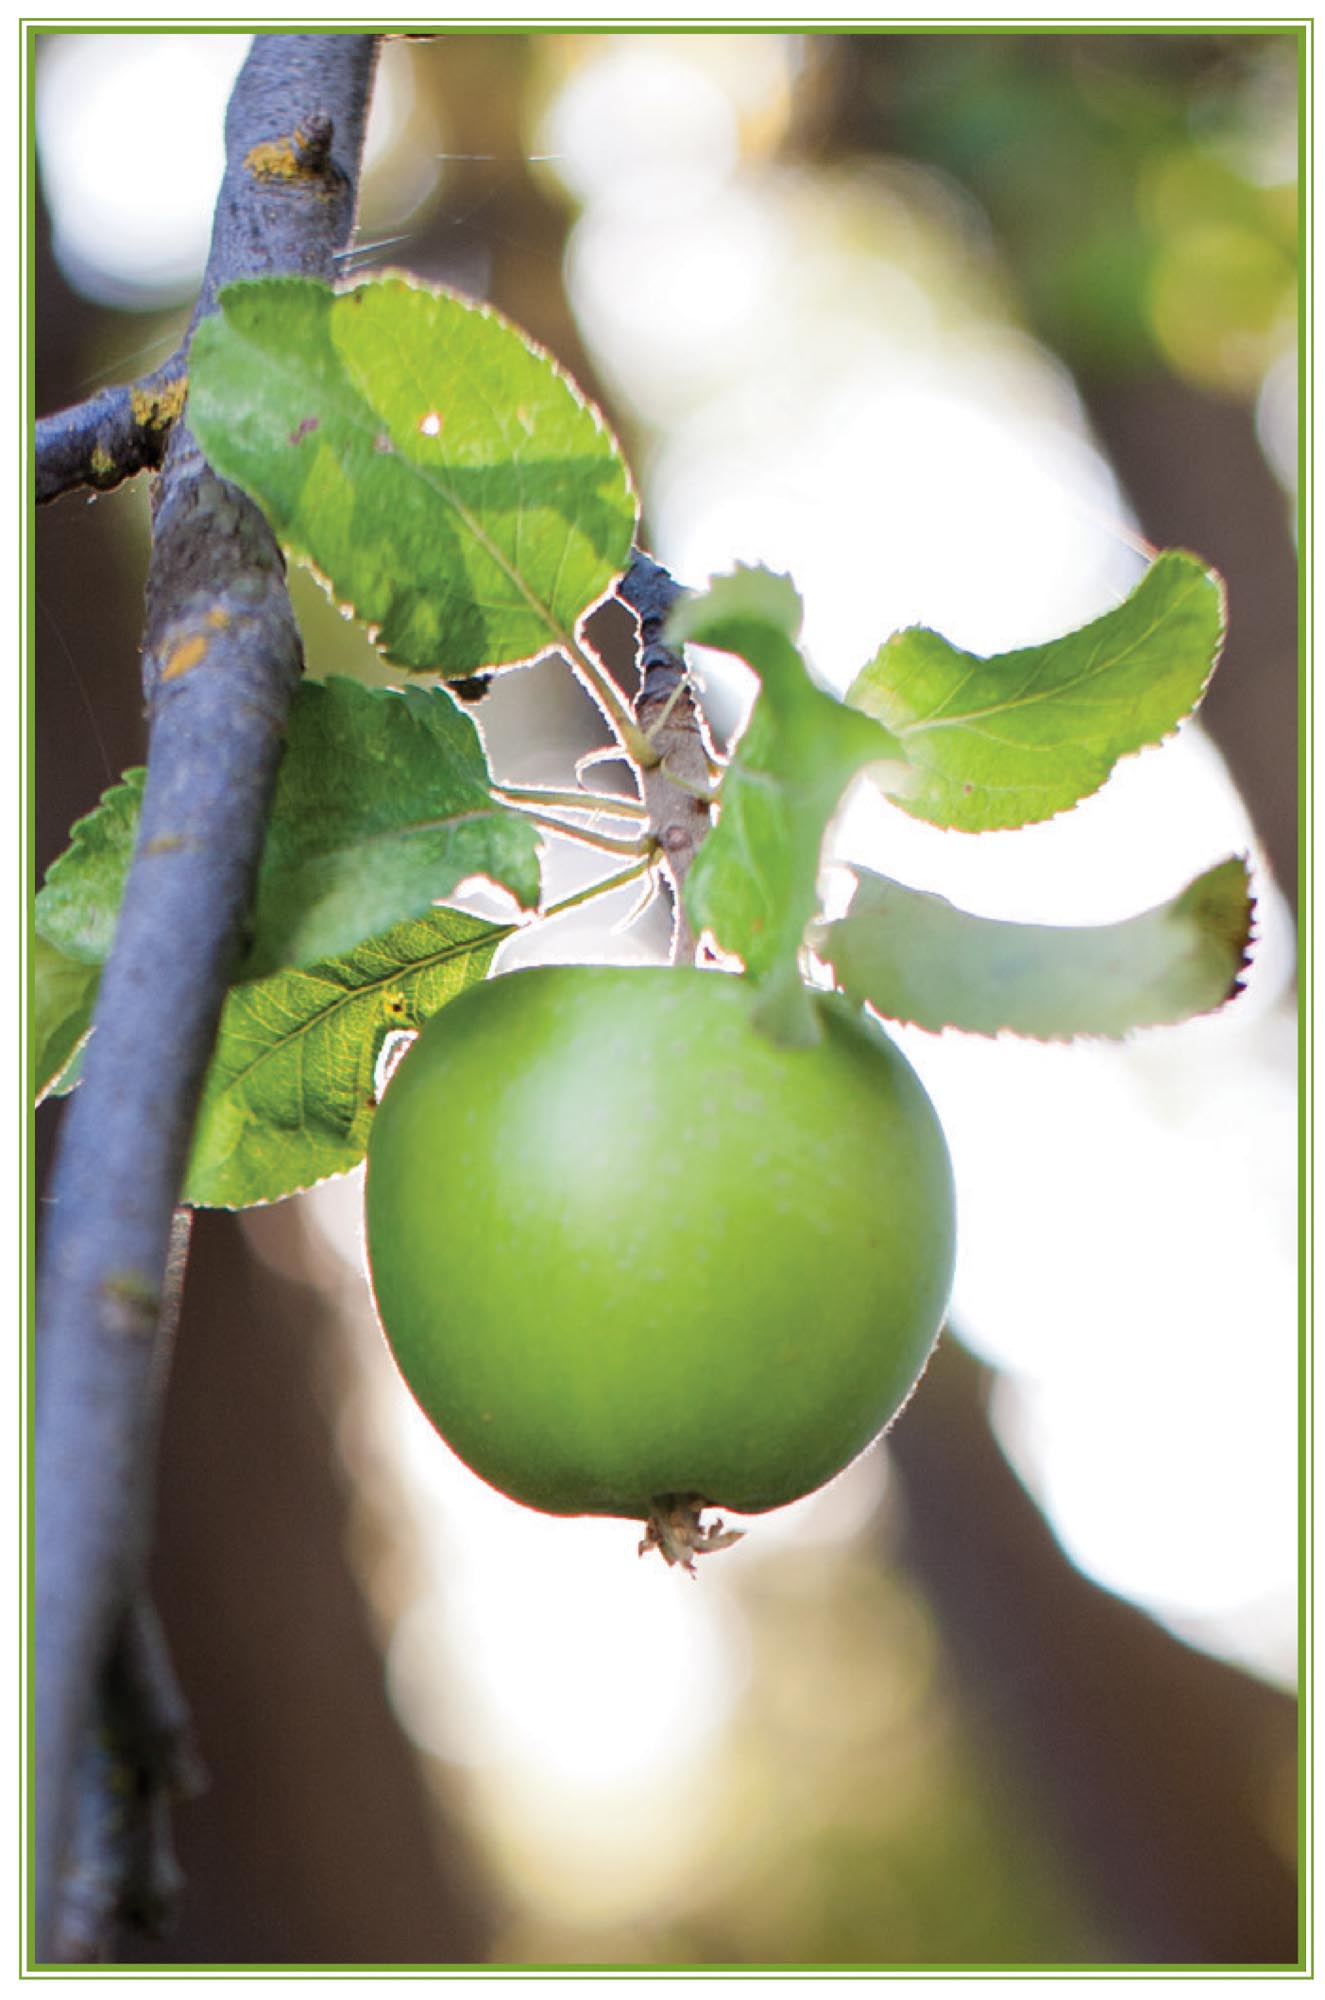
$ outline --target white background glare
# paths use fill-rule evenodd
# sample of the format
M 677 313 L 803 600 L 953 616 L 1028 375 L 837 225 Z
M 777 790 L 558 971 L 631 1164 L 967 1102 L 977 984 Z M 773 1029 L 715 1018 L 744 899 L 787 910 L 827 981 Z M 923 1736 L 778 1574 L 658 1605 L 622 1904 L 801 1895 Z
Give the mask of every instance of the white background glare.
M 54 252 L 71 286 L 100 303 L 139 310 L 190 301 L 205 264 L 216 197 L 225 164 L 223 136 L 225 110 L 235 77 L 252 43 L 250 34 L 128 34 L 112 33 L 42 35 L 35 122 L 43 194 L 51 213 Z M 364 152 L 374 183 L 365 191 L 363 209 L 370 226 L 383 226 L 409 212 L 432 189 L 439 172 L 427 131 L 415 134 L 408 159 L 391 142 L 414 109 L 407 48 L 388 44 L 380 62 Z M 124 116 L 126 102 L 143 107 L 139 117 Z
M 36 126 L 43 189 L 51 214 L 56 255 L 73 285 L 101 303 L 137 308 L 180 301 L 201 275 L 210 236 L 212 211 L 224 166 L 223 123 L 228 95 L 251 38 L 242 34 L 145 35 L 61 34 L 40 39 Z M 126 101 L 143 107 L 139 117 L 123 116 Z

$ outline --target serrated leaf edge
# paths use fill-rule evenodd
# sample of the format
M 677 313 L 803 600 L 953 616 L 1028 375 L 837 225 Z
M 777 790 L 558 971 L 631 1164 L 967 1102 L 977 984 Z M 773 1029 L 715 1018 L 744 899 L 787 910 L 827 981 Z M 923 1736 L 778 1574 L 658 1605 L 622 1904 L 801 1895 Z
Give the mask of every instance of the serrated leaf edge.
M 446 963 L 451 958 L 466 956 L 492 942 L 493 950 L 522 927 L 517 924 L 493 927 L 481 936 L 451 944 L 445 950 L 429 954 L 353 988 L 337 987 L 335 996 L 325 1007 L 301 1021 L 297 1029 L 266 1047 L 253 1061 L 230 1077 L 227 1085 L 240 1083 L 267 1061 L 286 1050 L 290 1043 L 323 1026 L 341 1007 L 353 1005 L 381 988 Z M 230 988 L 231 993 L 242 990 L 250 997 L 266 984 L 293 977 L 312 981 L 336 960 L 324 959 L 306 967 L 287 966 L 261 979 Z M 348 958 L 352 951 L 367 949 L 378 940 L 371 936 L 341 955 Z M 428 913 L 400 920 L 401 924 L 429 922 Z
M 1009 1040 L 1057 1046 L 1092 1044 L 1118 1046 L 1130 1037 L 1180 1027 L 1191 1021 L 1209 1018 L 1227 1007 L 1246 987 L 1246 976 L 1252 963 L 1257 899 L 1251 888 L 1253 872 L 1249 854 L 1233 854 L 1201 871 L 1175 895 L 1134 914 L 1133 921 L 1177 905 L 1198 884 L 1233 861 L 1241 865 L 1243 882 L 1243 917 L 1230 939 L 1237 952 L 1234 971 L 1223 995 L 1212 1004 L 1171 1021 L 1133 1024 L 1114 1034 L 1088 1030 L 1039 1034 L 1005 1023 L 990 1029 L 945 1022 L 937 1028 L 904 1015 L 886 1012 L 865 994 L 858 1001 L 879 1021 L 908 1027 L 937 1039 L 949 1033 L 986 1041 Z M 807 949 L 822 965 L 833 966 L 829 943 L 834 921 L 815 922 L 807 934 Z M 1097 926 L 1045 926 L 1066 931 Z M 843 986 L 836 988 L 847 1000 L 852 997 Z M 983 919 L 995 923 L 1009 920 Z M 977 913 L 962 911 L 973 918 Z
M 85 847 L 88 830 L 112 809 L 113 802 L 127 794 L 136 794 L 136 804 L 132 819 L 135 844 L 147 771 L 147 766 L 135 765 L 126 768 L 117 780 L 103 791 L 95 805 L 71 824 L 67 844 L 51 862 L 33 899 L 32 914 L 34 928 L 45 940 L 70 958 L 86 965 L 103 965 L 107 954 L 89 957 L 71 948 L 65 940 L 52 935 L 42 919 L 42 895 L 49 886 L 59 887 L 62 874 L 75 870 L 81 859 L 80 848 Z
M 1025 828 L 1046 826 L 1076 810 L 1079 805 L 1101 792 L 1119 766 L 1172 740 L 1191 721 L 1203 701 L 1224 650 L 1228 631 L 1228 590 L 1223 573 L 1190 550 L 1177 548 L 1161 550 L 1149 567 L 1168 554 L 1183 555 L 1202 565 L 1200 576 L 1190 578 L 1192 587 L 1207 580 L 1215 585 L 1218 603 L 1218 627 L 1209 665 L 1190 705 L 1159 735 L 1116 756 L 1096 784 L 1065 805 L 1038 816 L 1004 824 L 973 828 L 930 818 L 908 802 L 906 785 L 895 789 L 874 779 L 882 795 L 913 819 L 973 839 L 992 832 L 1018 832 Z M 1085 623 L 1036 646 L 1013 648 L 1003 653 L 969 654 L 981 666 L 1077 637 L 1116 613 L 1144 582 L 1149 569 L 1119 603 Z M 891 640 L 913 632 L 923 632 L 953 644 L 933 627 L 915 624 L 903 627 L 885 639 L 852 681 L 853 687 Z M 945 724 L 926 721 L 892 732 L 903 746 L 911 735 Z M 1004 787 L 984 783 L 980 788 L 983 794 L 996 795 L 1000 789 L 1024 794 L 1035 790 L 1033 783 Z M 901 767 L 911 775 L 910 791 L 917 789 L 924 775 L 917 766 Z M 999 714 L 1019 704 L 1010 703 L 973 714 L 977 720 L 981 714 Z M 972 717 L 953 718 L 952 726 L 969 721 Z M 849 688 L 845 705 L 858 706 L 851 701 Z
M 480 936 L 471 938 L 434 954 L 428 954 L 405 967 L 395 966 L 390 973 L 352 989 L 341 989 L 339 997 L 278 1042 L 269 1045 L 245 1067 L 226 1078 L 225 1091 L 229 1092 L 302 1035 L 322 1026 L 340 1008 L 412 974 L 445 964 L 448 958 L 464 956 L 476 950 L 491 948 L 492 952 L 521 926 L 491 926 Z M 238 1213 L 251 1207 L 266 1207 L 351 1172 L 364 1156 L 360 1154 L 342 1166 L 307 1180 L 299 1180 L 275 1193 L 237 1202 L 189 1200 L 187 1179 L 182 1199 L 187 1206 Z M 285 968 L 270 977 L 273 981 L 290 976 L 307 979 L 320 968 Z M 427 916 L 400 920 L 404 923 L 428 922 Z M 354 949 L 364 949 L 375 941 L 370 938 Z M 258 980 L 248 987 L 249 994 L 264 982 Z M 455 915 L 465 916 L 470 913 L 456 910 Z M 298 1130 L 304 1128 L 275 1128 L 281 1130 Z M 391 1032 L 388 1024 L 383 1032 Z
M 634 507 L 634 532 L 639 528 L 640 498 L 621 444 L 598 407 L 550 351 L 488 302 L 471 300 L 447 287 L 429 285 L 410 273 L 392 267 L 359 284 L 328 285 L 320 279 L 295 275 L 237 280 L 218 294 L 223 309 L 227 294 L 258 289 L 316 290 L 334 301 L 398 283 L 400 288 L 426 296 L 444 298 L 510 333 L 549 366 L 612 449 L 623 474 L 626 495 Z M 447 502 L 548 631 L 548 644 L 526 654 L 484 664 L 474 671 L 498 672 L 529 665 L 557 646 L 574 651 L 582 624 L 610 597 L 626 565 L 614 571 L 601 593 L 582 608 L 569 632 L 536 597 L 466 507 L 412 459 L 400 462 Z M 379 644 L 381 625 L 365 619 L 351 599 L 342 599 L 305 546 L 294 538 L 281 537 L 282 545 L 313 573 L 339 611 L 350 614 L 385 660 L 408 673 L 439 676 L 436 664 L 416 669 L 396 660 Z M 362 434 L 376 436 L 356 423 Z

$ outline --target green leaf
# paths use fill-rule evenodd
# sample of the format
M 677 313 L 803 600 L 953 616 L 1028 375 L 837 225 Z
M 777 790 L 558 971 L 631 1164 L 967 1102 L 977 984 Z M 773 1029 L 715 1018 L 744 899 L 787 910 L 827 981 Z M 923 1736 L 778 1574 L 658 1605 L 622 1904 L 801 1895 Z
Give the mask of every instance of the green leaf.
M 885 1017 L 936 1031 L 948 1026 L 990 1037 L 1004 1031 L 1050 1041 L 1085 1036 L 1120 1038 L 1133 1028 L 1174 1023 L 1218 1008 L 1238 990 L 1247 960 L 1252 911 L 1246 863 L 1232 857 L 1197 877 L 1176 898 L 1129 920 L 1102 926 L 1063 928 L 990 920 L 962 911 L 940 896 L 919 892 L 865 870 L 848 916 L 826 927 L 818 948 L 851 998 L 868 1002 Z
M 523 908 L 536 906 L 539 892 L 538 840 L 525 818 L 492 802 L 485 753 L 475 725 L 444 689 L 371 690 L 341 679 L 302 685 L 296 692 L 257 886 L 251 950 L 239 977 L 263 977 L 285 965 L 310 965 L 331 958 L 407 917 L 424 915 L 469 875 L 484 875 L 508 888 Z M 38 930 L 67 955 L 98 963 L 108 955 L 135 839 L 145 773 L 133 770 L 73 831 L 70 848 L 53 864 L 35 903 Z
M 37 932 L 32 939 L 33 1007 L 29 1038 L 33 1093 L 38 1104 L 48 1095 L 64 1094 L 73 1084 L 74 1058 L 88 1031 L 101 973 L 97 966 L 68 956 Z
M 707 594 L 681 600 L 668 623 L 669 643 L 689 640 L 736 653 L 759 673 L 762 686 L 748 725 L 722 783 L 719 820 L 697 855 L 686 884 L 687 911 L 697 930 L 709 929 L 723 950 L 737 954 L 761 989 L 755 1013 L 767 1033 L 789 1044 L 817 1040 L 818 1022 L 800 976 L 799 955 L 806 926 L 816 909 L 819 860 L 825 830 L 850 779 L 864 766 L 899 754 L 889 731 L 815 686 L 794 643 L 800 627 L 800 603 L 789 579 L 758 569 L 739 568 L 733 575 L 713 579 Z
M 136 834 L 146 772 L 138 767 L 125 773 L 121 782 L 105 792 L 97 808 L 73 825 L 69 847 L 51 865 L 33 906 L 37 933 L 69 957 L 95 966 L 103 963 L 110 950 Z
M 491 310 L 393 276 L 338 294 L 310 278 L 263 279 L 232 285 L 193 335 L 188 420 L 216 468 L 259 500 L 286 548 L 317 566 L 338 598 L 370 625 L 387 657 L 405 667 L 455 677 L 529 658 L 567 638 L 628 562 L 637 511 L 624 463 L 600 418 L 551 359 Z
M 670 616 L 668 629 L 671 638 L 720 645 L 718 638 L 708 639 L 703 634 L 726 631 L 734 641 L 745 630 L 759 634 L 765 627 L 795 645 L 803 623 L 803 604 L 790 576 L 761 566 L 738 564 L 730 574 L 711 578 L 707 593 L 690 594 L 678 600 Z M 793 700 L 800 685 L 799 675 L 792 671 L 782 674 L 779 682 Z M 730 642 L 721 649 L 740 652 L 740 646 Z M 778 668 L 772 668 L 773 678 L 779 678 Z
M 331 958 L 406 917 L 423 915 L 468 876 L 481 874 L 507 887 L 524 909 L 536 906 L 539 893 L 538 838 L 529 821 L 491 800 L 487 762 L 475 724 L 443 689 L 371 690 L 345 678 L 301 685 L 296 699 L 258 883 L 252 947 L 242 975 L 247 978 Z
M 1165 738 L 1198 703 L 1220 653 L 1226 624 L 1223 581 L 1194 555 L 1171 550 L 1156 559 L 1131 595 L 1113 611 L 1057 641 L 986 658 L 961 651 L 925 627 L 904 630 L 887 641 L 850 689 L 847 700 L 894 731 L 912 768 L 892 795 L 912 815 L 940 826 L 975 832 L 1016 827 L 1052 817 L 1098 789 L 1121 757 Z
M 514 927 L 489 925 L 455 910 L 440 910 L 425 919 L 401 923 L 336 960 L 302 970 L 288 970 L 232 989 L 223 1011 L 216 1050 L 205 1084 L 183 1198 L 192 1205 L 236 1208 L 278 1199 L 355 1166 L 365 1153 L 374 1107 L 375 1067 L 385 1039 L 391 1031 L 417 1029 L 460 991 L 486 976 L 494 951 Z

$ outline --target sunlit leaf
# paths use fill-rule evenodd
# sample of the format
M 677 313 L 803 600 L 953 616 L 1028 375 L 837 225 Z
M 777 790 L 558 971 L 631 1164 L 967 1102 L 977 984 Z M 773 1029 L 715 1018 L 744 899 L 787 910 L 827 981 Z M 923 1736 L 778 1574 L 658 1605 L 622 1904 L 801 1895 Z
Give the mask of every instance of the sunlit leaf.
M 490 309 L 394 276 L 338 294 L 310 278 L 261 279 L 231 286 L 193 336 L 188 417 L 216 468 L 259 500 L 284 545 L 319 568 L 339 600 L 372 628 L 388 658 L 406 667 L 453 677 L 531 657 L 566 637 L 627 563 L 637 509 L 623 461 L 599 417 L 550 358 Z
M 481 874 L 508 888 L 522 907 L 534 907 L 539 893 L 538 839 L 527 820 L 492 801 L 486 759 L 475 725 L 443 689 L 370 690 L 346 679 L 302 684 L 295 695 L 257 887 L 250 952 L 238 977 L 262 977 L 284 965 L 309 965 L 348 950 L 406 917 L 424 915 L 468 877 Z M 135 839 L 145 773 L 132 770 L 73 831 L 70 848 L 53 864 L 35 903 L 39 931 L 69 956 L 100 961 L 108 955 Z
M 1252 912 L 1246 863 L 1232 857 L 1194 879 L 1176 898 L 1131 919 L 1102 926 L 1066 928 L 992 920 L 964 912 L 940 896 L 920 892 L 863 869 L 849 915 L 826 927 L 818 947 L 847 993 L 892 1019 L 935 1031 L 948 1026 L 991 1037 L 1003 1031 L 1049 1041 L 1084 1036 L 1119 1038 L 1135 1028 L 1176 1022 L 1216 1009 L 1237 992 L 1247 960 Z
M 1126 601 L 1090 624 L 1056 641 L 986 658 L 961 651 L 933 631 L 916 627 L 894 634 L 857 678 L 847 699 L 895 732 L 910 768 L 906 784 L 893 795 L 905 811 L 937 825 L 970 831 L 1010 828 L 1050 818 L 1098 789 L 1120 757 L 1165 738 L 1197 704 L 1218 659 L 1226 623 L 1222 580 L 1194 555 L 1172 550 L 1158 557 Z
M 794 642 L 800 626 L 800 603 L 789 580 L 763 570 L 740 568 L 732 575 L 714 579 L 707 594 L 682 599 L 668 623 L 670 641 L 690 640 L 735 653 L 758 672 L 762 685 L 750 722 L 723 780 L 717 826 L 701 847 L 686 884 L 687 909 L 697 930 L 709 930 L 723 949 L 739 956 L 761 989 L 756 1013 L 776 1040 L 812 1042 L 819 1029 L 800 977 L 799 955 L 805 929 L 817 906 L 819 859 L 825 830 L 849 781 L 863 766 L 898 755 L 898 746 L 886 729 L 814 686 Z
M 38 933 L 32 939 L 33 1013 L 28 1027 L 32 1086 L 36 1102 L 49 1095 L 63 1094 L 71 1085 L 72 1060 L 88 1030 L 100 979 L 100 967 L 66 955 Z
M 375 1068 L 387 1034 L 418 1028 L 459 992 L 486 976 L 494 951 L 512 927 L 494 926 L 453 910 L 440 910 L 423 920 L 403 922 L 334 961 L 301 970 L 289 970 L 232 989 L 223 1012 L 218 1041 L 204 1089 L 183 1198 L 195 1206 L 237 1207 L 272 1201 L 355 1166 L 365 1153 L 375 1102 Z
M 37 932 L 68 957 L 99 966 L 109 954 L 137 830 L 146 772 L 137 767 L 126 772 L 120 782 L 106 791 L 97 807 L 72 827 L 69 846 L 51 865 L 33 906 Z
M 539 890 L 538 838 L 526 818 L 493 803 L 484 751 L 474 723 L 443 689 L 369 690 L 350 680 L 338 679 L 299 688 L 259 877 L 252 948 L 243 973 L 248 977 L 328 958 L 447 897 L 466 876 L 484 875 L 508 888 L 523 908 L 536 906 Z

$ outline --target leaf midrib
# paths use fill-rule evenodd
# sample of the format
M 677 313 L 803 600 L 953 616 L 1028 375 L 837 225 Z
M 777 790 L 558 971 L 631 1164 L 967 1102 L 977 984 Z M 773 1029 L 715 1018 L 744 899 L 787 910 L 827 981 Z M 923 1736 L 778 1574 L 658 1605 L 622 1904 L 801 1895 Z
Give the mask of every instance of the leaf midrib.
M 415 460 L 397 448 L 393 456 L 454 511 L 471 535 L 502 571 L 528 607 L 544 625 L 554 643 L 573 648 L 573 636 L 565 630 L 548 605 L 544 604 L 496 543 L 455 493 Z M 375 438 L 382 427 L 365 424 L 355 408 L 347 407 L 343 399 L 342 382 L 358 400 L 362 400 L 337 353 L 336 359 L 341 372 L 339 380 L 332 378 L 326 383 L 335 400 L 336 414 L 362 438 Z M 249 336 L 243 336 L 245 345 L 280 378 L 291 384 L 300 380 L 284 353 L 273 357 L 271 350 Z
M 1116 672 L 1153 637 L 1160 625 L 1187 601 L 1193 592 L 1206 582 L 1206 573 L 1194 578 L 1163 608 L 1156 614 L 1142 631 L 1128 640 L 1121 650 L 1102 661 L 1092 663 L 1070 680 L 1037 688 L 1033 692 L 953 716 L 933 716 L 894 726 L 896 734 L 904 739 L 936 730 L 961 727 L 1020 709 L 1058 700 L 1103 674 Z M 988 668 L 1019 657 L 1015 652 L 977 660 L 977 667 Z M 1041 657 L 1052 650 L 1051 646 L 1026 650 Z
M 467 956 L 493 942 L 493 950 L 520 927 L 512 924 L 492 928 L 473 938 L 452 943 L 439 952 L 429 954 L 352 988 L 340 988 L 325 1006 L 305 1018 L 293 1029 L 270 1042 L 250 1061 L 230 1074 L 218 1095 L 223 1098 L 235 1090 L 263 1065 L 300 1044 L 306 1036 L 325 1025 L 342 1007 L 350 1006 L 392 984 L 411 980 L 451 959 Z M 318 967 L 287 968 L 273 977 L 316 980 Z

